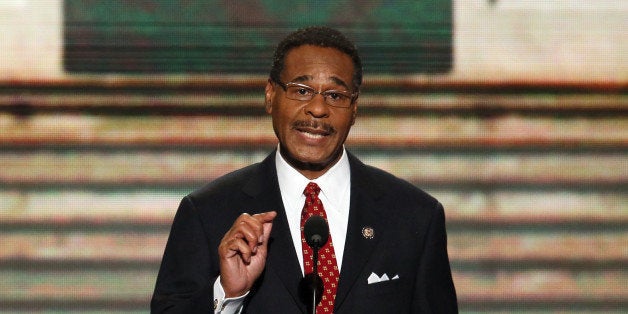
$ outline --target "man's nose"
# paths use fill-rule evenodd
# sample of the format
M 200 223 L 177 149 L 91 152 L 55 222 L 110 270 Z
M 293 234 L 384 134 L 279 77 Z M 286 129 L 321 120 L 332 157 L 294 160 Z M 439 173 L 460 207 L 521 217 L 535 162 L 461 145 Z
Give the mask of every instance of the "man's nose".
M 306 113 L 319 118 L 324 117 L 328 117 L 330 109 L 326 102 L 325 97 L 321 93 L 317 93 L 308 103 L 305 107 Z

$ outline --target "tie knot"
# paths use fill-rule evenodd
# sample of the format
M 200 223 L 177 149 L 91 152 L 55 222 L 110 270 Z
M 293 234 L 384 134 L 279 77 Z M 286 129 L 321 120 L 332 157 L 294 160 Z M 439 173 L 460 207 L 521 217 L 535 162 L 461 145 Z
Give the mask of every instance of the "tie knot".
M 316 183 L 312 182 L 310 182 L 306 187 L 303 193 L 307 196 L 318 196 L 319 192 L 320 192 L 320 188 Z

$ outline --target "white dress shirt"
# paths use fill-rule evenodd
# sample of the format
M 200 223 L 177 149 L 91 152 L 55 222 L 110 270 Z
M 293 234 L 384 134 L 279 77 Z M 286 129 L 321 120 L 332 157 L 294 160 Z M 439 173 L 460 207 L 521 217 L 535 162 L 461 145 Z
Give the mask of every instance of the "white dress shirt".
M 329 226 L 331 239 L 333 243 L 339 270 L 341 270 L 348 222 L 350 199 L 350 167 L 347 155 L 344 147 L 340 160 L 320 177 L 313 180 L 309 180 L 294 168 L 282 157 L 278 148 L 275 158 L 275 162 L 280 190 L 296 254 L 298 258 L 302 273 L 304 272 L 300 226 L 301 214 L 305 201 L 305 196 L 303 192 L 308 183 L 313 182 L 317 183 L 321 190 L 319 196 L 326 212 Z M 214 313 L 240 313 L 243 300 L 249 292 L 243 296 L 235 298 L 226 298 L 219 277 L 214 284 L 214 302 L 215 306 Z
M 278 152 L 276 156 L 276 165 L 280 190 L 292 238 L 301 269 L 303 274 L 303 262 L 300 227 L 301 214 L 305 201 L 305 196 L 303 192 L 308 183 L 313 182 L 317 183 L 321 190 L 319 196 L 327 215 L 331 237 L 336 255 L 339 272 L 341 267 L 345 243 L 348 220 L 350 197 L 350 169 L 347 155 L 343 148 L 343 153 L 339 161 L 320 177 L 311 181 L 306 178 L 284 160 Z

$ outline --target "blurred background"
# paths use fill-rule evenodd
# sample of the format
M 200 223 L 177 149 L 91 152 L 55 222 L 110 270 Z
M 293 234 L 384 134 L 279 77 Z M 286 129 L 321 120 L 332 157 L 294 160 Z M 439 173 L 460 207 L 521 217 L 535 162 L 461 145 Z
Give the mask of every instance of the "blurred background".
M 181 197 L 226 172 L 261 160 L 277 145 L 269 118 L 263 110 L 263 93 L 273 49 L 279 39 L 298 27 L 316 24 L 335 26 L 357 41 L 364 61 L 365 81 L 359 102 L 358 118 L 346 146 L 367 163 L 385 169 L 432 193 L 444 203 L 448 224 L 449 250 L 461 313 L 628 313 L 628 18 L 627 0 L 576 1 L 448 0 L 396 1 L 242 1 L 4 0 L 0 2 L 0 313 L 146 313 L 171 222 Z

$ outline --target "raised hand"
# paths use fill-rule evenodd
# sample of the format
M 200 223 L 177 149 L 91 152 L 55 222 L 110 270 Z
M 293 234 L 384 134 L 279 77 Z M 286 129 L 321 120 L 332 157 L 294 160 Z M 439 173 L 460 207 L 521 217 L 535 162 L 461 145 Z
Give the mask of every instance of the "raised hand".
M 267 255 L 268 240 L 270 235 L 273 220 L 278 213 L 272 211 L 254 215 L 250 215 L 245 213 L 239 216 L 221 240 L 218 250 L 220 258 L 221 284 L 225 292 L 226 297 L 236 297 L 244 294 L 251 289 L 252 286 L 264 269 Z

